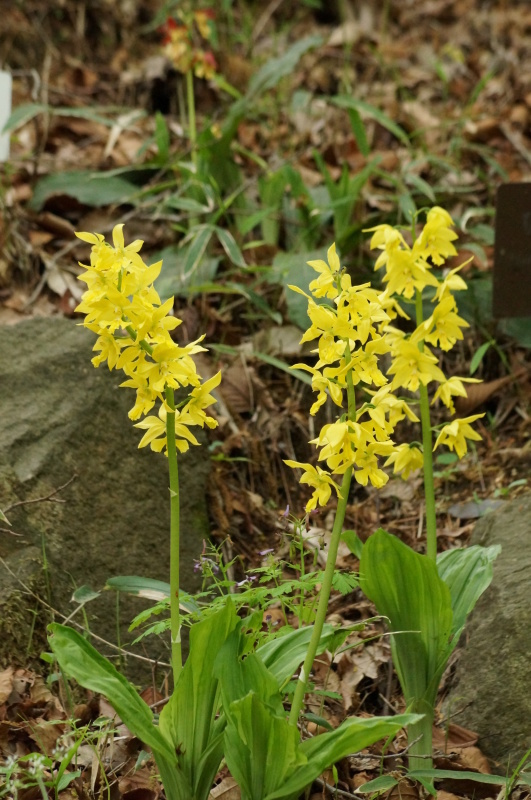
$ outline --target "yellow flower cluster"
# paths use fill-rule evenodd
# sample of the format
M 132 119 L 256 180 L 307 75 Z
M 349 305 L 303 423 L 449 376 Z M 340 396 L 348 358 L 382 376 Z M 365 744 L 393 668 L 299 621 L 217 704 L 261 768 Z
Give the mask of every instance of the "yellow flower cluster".
M 312 324 L 302 337 L 302 342 L 318 340 L 315 352 L 319 357 L 314 367 L 297 363 L 296 368 L 309 371 L 312 376 L 312 387 L 318 396 L 310 411 L 314 415 L 329 397 L 342 409 L 346 393 L 361 384 L 368 391 L 372 390 L 372 397 L 355 412 L 323 427 L 318 437 L 312 441 L 320 450 L 318 460 L 325 463 L 327 468 L 286 460 L 287 465 L 304 470 L 301 482 L 313 486 L 314 492 L 306 507 L 307 511 L 327 503 L 333 488 L 339 495 L 339 488 L 332 475 L 342 475 L 352 467 L 355 479 L 361 484 L 382 487 L 389 478 L 380 465 L 380 459 L 392 457 L 394 449 L 392 435 L 396 424 L 406 416 L 413 420 L 417 418 L 406 402 L 393 396 L 389 382 L 379 367 L 379 356 L 390 352 L 384 331 L 400 311 L 388 292 L 379 292 L 367 284 L 353 286 L 349 275 L 342 271 L 334 244 L 328 251 L 327 262 L 321 260 L 308 262 L 319 276 L 309 284 L 313 297 L 308 295 L 308 314 Z M 328 298 L 334 305 L 318 304 L 314 299 Z M 305 294 L 298 287 L 290 286 L 293 290 Z
M 428 347 L 426 342 L 448 352 L 463 336 L 462 329 L 469 324 L 457 314 L 457 306 L 453 293 L 468 288 L 459 273 L 463 265 L 451 270 L 441 281 L 433 274 L 432 265 L 442 266 L 446 258 L 458 254 L 452 242 L 458 237 L 452 229 L 454 224 L 449 214 L 439 206 L 428 210 L 425 226 L 410 248 L 400 232 L 388 225 L 380 225 L 372 229 L 371 249 L 378 249 L 382 251 L 375 264 L 377 270 L 385 266 L 384 284 L 395 294 L 410 300 L 427 287 L 432 287 L 434 308 L 429 318 L 421 322 L 411 336 L 390 328 L 386 331 L 393 363 L 387 373 L 393 376 L 392 389 L 404 388 L 413 391 L 418 390 L 420 384 L 426 386 L 433 381 L 439 384 L 432 401 L 441 400 L 451 413 L 455 413 L 453 398 L 457 396 L 466 397 L 465 383 L 477 383 L 477 379 L 452 376 L 447 379 L 438 365 L 438 359 Z M 470 423 L 482 417 L 482 414 L 462 419 L 456 419 L 441 430 L 435 445 L 444 443 L 461 457 L 467 452 L 466 439 L 480 440 L 480 436 L 470 427 Z
M 301 481 L 314 488 L 313 494 L 306 507 L 307 511 L 326 504 L 333 489 L 339 494 L 340 490 L 332 475 L 343 475 L 350 467 L 359 484 L 380 487 L 389 480 L 378 459 L 387 458 L 383 466 L 393 466 L 394 472 L 407 477 L 412 470 L 423 467 L 423 453 L 418 447 L 406 444 L 396 445 L 392 439 L 395 427 L 404 418 L 419 421 L 405 400 L 394 395 L 397 390 L 404 389 L 413 392 L 433 382 L 439 383 L 432 402 L 440 400 L 454 413 L 453 396 L 467 396 L 463 383 L 472 379 L 445 376 L 428 344 L 448 351 L 463 336 L 462 329 L 468 325 L 458 314 L 453 292 L 467 288 L 456 267 L 441 281 L 433 274 L 432 265 L 442 266 L 447 258 L 456 254 L 453 241 L 457 238 L 450 215 L 443 208 L 435 207 L 428 212 L 425 226 L 410 248 L 400 232 L 386 224 L 372 229 L 371 247 L 381 250 L 374 269 L 385 268 L 385 291 L 379 292 L 368 284 L 353 286 L 349 275 L 343 271 L 334 245 L 328 250 L 328 259 L 308 262 L 319 276 L 310 283 L 311 297 L 295 286 L 289 287 L 306 296 L 311 324 L 300 342 L 317 341 L 315 367 L 300 363 L 294 367 L 310 372 L 317 397 L 309 412 L 314 415 L 329 397 L 341 409 L 350 384 L 352 398 L 356 387 L 361 384 L 371 400 L 353 410 L 349 399 L 349 413 L 333 423 L 325 425 L 313 443 L 320 449 L 318 460 L 328 468 L 286 460 L 287 465 L 304 470 Z M 396 298 L 420 301 L 425 287 L 432 287 L 434 311 L 410 336 L 392 325 L 397 316 L 408 318 Z M 444 444 L 461 456 L 466 452 L 466 440 L 481 438 L 469 425 L 483 414 L 456 420 L 440 431 L 435 445 Z M 390 357 L 390 367 L 383 373 L 378 360 L 386 354 Z M 324 298 L 331 302 L 324 304 L 315 301 Z
M 79 278 L 88 285 L 75 311 L 85 314 L 84 326 L 98 335 L 94 350 L 100 353 L 91 360 L 95 367 L 106 361 L 110 369 L 122 369 L 128 378 L 121 385 L 136 389 L 136 402 L 128 415 L 134 421 L 145 415 L 160 401 L 158 416 L 148 416 L 135 425 L 146 431 L 138 447 L 149 446 L 159 452 L 166 448 L 166 415 L 174 410 L 167 405 L 165 394 L 167 388 L 192 387 L 188 398 L 175 412 L 176 446 L 182 452 L 198 442 L 189 427 L 215 427 L 218 423 L 204 412 L 215 400 L 209 393 L 220 383 L 220 372 L 202 384 L 192 356 L 205 349 L 199 343 L 203 337 L 183 347 L 176 345 L 170 334 L 182 321 L 172 315 L 173 297 L 163 303 L 153 285 L 160 272 L 162 261 L 147 267 L 139 253 L 143 243 L 138 239 L 125 247 L 122 224 L 113 227 L 113 246 L 106 242 L 103 235 L 81 232 L 75 235 L 92 246 L 90 264 Z

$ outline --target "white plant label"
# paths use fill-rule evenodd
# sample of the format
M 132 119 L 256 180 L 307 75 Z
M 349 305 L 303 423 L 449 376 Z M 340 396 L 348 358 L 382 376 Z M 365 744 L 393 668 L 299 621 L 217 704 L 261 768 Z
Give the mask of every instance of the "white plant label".
M 11 114 L 12 100 L 12 78 L 10 73 L 5 71 L 0 71 L 0 162 L 9 160 L 10 136 L 9 132 L 3 132 L 4 127 Z

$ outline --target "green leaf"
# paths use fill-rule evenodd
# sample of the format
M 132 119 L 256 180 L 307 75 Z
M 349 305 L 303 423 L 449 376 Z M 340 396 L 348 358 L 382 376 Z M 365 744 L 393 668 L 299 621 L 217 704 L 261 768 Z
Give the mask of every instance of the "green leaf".
M 96 173 L 88 171 L 73 171 L 69 172 L 51 174 L 37 181 L 32 199 L 29 203 L 30 208 L 35 211 L 40 211 L 48 199 L 55 195 L 67 195 L 86 205 L 99 207 L 126 202 L 131 203 L 133 198 L 139 191 L 138 187 L 119 177 L 109 177 L 104 173 Z
M 177 195 L 170 197 L 166 203 L 166 207 L 178 210 L 188 212 L 191 214 L 205 214 L 212 211 L 211 207 L 192 198 Z
M 291 76 L 301 57 L 311 49 L 320 46 L 324 39 L 319 35 L 311 35 L 297 41 L 293 44 L 278 57 L 268 59 L 264 64 L 252 77 L 249 83 L 248 91 L 242 100 L 247 103 L 258 94 L 275 87 L 282 78 Z
M 174 748 L 180 750 L 179 765 L 192 789 L 190 796 L 197 800 L 207 800 L 213 782 L 223 754 L 223 730 L 225 723 L 223 716 L 217 718 L 219 684 L 214 672 L 214 658 L 240 621 L 232 602 L 228 600 L 221 610 L 192 626 L 190 633 L 190 648 L 188 657 L 171 698 L 160 714 L 160 728 L 166 738 L 173 743 Z
M 453 612 L 452 637 L 453 646 L 456 645 L 466 621 L 467 616 L 471 612 L 479 598 L 491 583 L 493 572 L 493 563 L 501 551 L 501 545 L 493 545 L 489 547 L 475 545 L 468 548 L 449 550 L 439 554 L 437 558 L 437 567 L 439 575 L 449 588 L 450 592 Z
M 368 142 L 364 124 L 358 111 L 354 108 L 349 108 L 348 113 L 352 130 L 360 151 L 362 155 L 366 158 L 370 155 L 370 146 Z
M 280 687 L 289 679 L 304 660 L 313 630 L 313 626 L 306 626 L 271 640 L 260 646 L 256 651 L 266 667 L 273 673 Z M 317 655 L 329 649 L 335 634 L 335 630 L 332 625 L 325 624 L 319 643 Z
M 393 736 L 403 727 L 420 721 L 419 715 L 411 714 L 404 714 L 393 717 L 377 717 L 365 719 L 349 718 L 334 731 L 325 733 L 303 741 L 298 749 L 308 758 L 308 763 L 297 767 L 290 778 L 274 792 L 265 796 L 263 800 L 280 800 L 295 797 L 328 767 L 348 755 L 359 751 L 379 740 Z
M 333 578 L 332 585 L 334 590 L 338 591 L 343 595 L 347 595 L 360 585 L 356 577 L 352 574 L 335 570 L 333 574 Z
M 2 129 L 2 134 L 13 130 L 25 124 L 32 119 L 42 113 L 49 111 L 50 107 L 48 105 L 39 103 L 28 103 L 19 105 L 15 108 Z
M 469 771 L 434 769 L 420 769 L 408 772 L 408 776 L 414 780 L 419 779 L 430 779 L 434 780 L 441 779 L 450 779 L 475 781 L 480 783 L 504 786 L 508 783 L 508 778 L 498 775 L 487 774 Z
M 491 345 L 491 341 L 489 341 L 482 344 L 477 350 L 471 360 L 470 367 L 470 375 L 473 375 L 475 373 L 484 357 Z
M 151 259 L 154 263 L 159 260 L 163 261 L 161 271 L 156 283 L 157 290 L 163 302 L 176 294 L 184 294 L 198 292 L 202 292 L 204 284 L 214 280 L 221 259 L 211 257 L 207 255 L 203 257 L 192 275 L 186 275 L 185 268 L 188 257 L 189 246 L 172 245 L 154 254 Z M 212 287 L 218 285 L 212 283 Z
M 209 243 L 214 231 L 214 227 L 210 225 L 198 225 L 190 231 L 185 241 L 191 241 L 190 245 L 187 251 L 180 277 L 183 286 L 187 286 L 197 269 Z
M 419 176 L 413 173 L 410 173 L 405 175 L 405 182 L 409 185 L 413 186 L 418 192 L 428 198 L 432 204 L 436 204 L 437 201 L 435 193 L 429 183 Z
M 170 597 L 170 584 L 166 582 L 139 576 L 115 576 L 107 579 L 105 588 L 109 588 L 121 592 L 157 601 Z
M 222 706 L 225 710 L 229 708 L 233 702 L 241 700 L 253 691 L 270 708 L 272 712 L 280 717 L 284 717 L 284 710 L 277 680 L 272 671 L 268 670 L 261 658 L 256 652 L 249 652 L 249 648 L 253 643 L 253 635 L 245 635 L 246 621 L 243 621 L 239 629 L 235 629 L 227 639 L 222 647 L 215 660 L 214 671 L 220 682 L 222 695 Z
M 363 100 L 358 99 L 350 95 L 339 95 L 330 99 L 335 105 L 348 110 L 352 109 L 362 113 L 378 122 L 381 126 L 385 128 L 407 147 L 410 148 L 410 141 L 407 133 L 379 108 L 370 104 Z
M 99 597 L 101 593 L 92 589 L 89 585 L 83 585 L 74 592 L 72 596 L 72 601 L 83 604 L 91 601 Z
M 232 703 L 229 710 L 227 727 L 225 733 L 225 757 L 231 773 L 238 783 L 246 800 L 269 800 L 274 797 L 288 798 L 294 796 L 297 790 L 302 791 L 310 781 L 304 775 L 288 793 L 283 789 L 296 768 L 307 764 L 307 759 L 300 750 L 298 728 L 294 725 L 290 725 L 284 716 L 276 716 L 271 710 L 253 691 L 243 699 Z M 315 777 L 321 772 L 316 769 Z
M 169 159 L 170 141 L 170 134 L 168 126 L 164 117 L 158 110 L 155 115 L 155 141 L 157 146 L 159 159 L 162 163 L 166 163 Z
M 366 783 L 356 789 L 357 793 L 363 794 L 366 793 L 380 793 L 398 785 L 399 781 L 390 775 L 382 775 L 377 778 Z
M 118 591 L 159 602 L 170 597 L 170 584 L 166 582 L 140 576 L 115 576 L 108 579 L 105 587 Z M 202 609 L 197 602 L 185 592 L 180 591 L 179 596 L 180 599 L 179 604 L 180 608 L 188 613 L 197 613 Z
M 346 530 L 341 535 L 341 539 L 347 546 L 351 553 L 357 557 L 358 559 L 361 558 L 361 554 L 364 546 L 362 541 L 355 531 L 351 530 Z
M 153 714 L 149 707 L 140 697 L 133 686 L 123 677 L 109 661 L 99 654 L 97 650 L 77 631 L 62 625 L 52 623 L 47 627 L 50 632 L 49 643 L 62 669 L 84 687 L 104 695 L 108 700 L 127 727 L 156 753 L 161 755 L 170 762 L 176 763 L 175 753 L 169 739 L 155 726 Z
M 11 524 L 2 510 L 0 508 L 0 521 L 5 523 L 10 526 L 11 526 Z
M 216 226 L 215 230 L 219 241 L 232 263 L 241 268 L 247 269 L 247 264 L 232 234 L 227 230 Z
M 452 607 L 450 590 L 438 573 L 436 564 L 426 556 L 419 554 L 383 529 L 379 529 L 365 542 L 360 562 L 360 585 L 367 597 L 374 602 L 378 611 L 389 619 L 389 626 L 392 633 L 391 644 L 395 666 L 408 706 L 416 710 L 420 708 L 428 710 L 433 708 L 439 681 L 449 656 L 448 643 L 452 629 Z

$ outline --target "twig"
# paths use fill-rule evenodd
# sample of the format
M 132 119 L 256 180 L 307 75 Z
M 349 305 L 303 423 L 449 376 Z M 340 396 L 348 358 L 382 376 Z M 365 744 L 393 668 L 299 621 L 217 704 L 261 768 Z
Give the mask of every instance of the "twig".
M 0 527 L 0 533 L 7 533 L 17 537 L 22 537 L 24 534 L 15 531 L 9 528 L 6 528 Z
M 407 747 L 398 753 L 385 754 L 381 755 L 356 753 L 349 757 L 384 760 L 382 759 L 395 759 L 400 758 L 406 755 L 413 744 L 419 741 L 421 737 L 419 736 L 414 742 L 408 743 Z M 315 781 L 320 787 L 328 790 L 333 794 L 343 797 L 359 800 L 359 795 L 340 789 L 329 784 L 321 778 L 314 779 Z
M 171 665 L 160 661 L 125 650 L 125 648 L 117 646 L 101 637 L 91 631 L 86 629 L 83 625 L 72 620 L 74 626 L 87 633 L 94 639 L 110 648 L 126 655 L 151 664 L 158 664 L 163 667 L 170 668 Z M 63 620 L 69 620 L 70 618 L 57 610 L 38 595 L 23 582 L 13 571 L 2 557 L 0 557 L 0 563 L 6 570 L 18 583 L 24 590 L 28 594 L 39 602 L 43 606 L 59 617 Z
M 282 5 L 283 0 L 271 0 L 271 1 L 261 14 L 254 26 L 251 37 L 251 42 L 256 42 L 269 20 L 280 6 Z
M 64 499 L 57 498 L 53 497 L 68 486 L 79 476 L 75 472 L 67 482 L 53 490 L 48 495 L 41 497 L 32 499 L 28 499 L 15 502 L 5 508 L 3 512 L 8 512 L 17 507 L 25 505 L 47 501 L 59 503 L 66 503 Z

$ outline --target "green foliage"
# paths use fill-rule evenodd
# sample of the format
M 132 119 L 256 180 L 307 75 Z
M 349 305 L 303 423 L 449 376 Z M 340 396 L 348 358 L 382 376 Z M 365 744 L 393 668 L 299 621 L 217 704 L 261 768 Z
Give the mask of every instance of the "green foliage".
M 220 681 L 223 706 L 227 719 L 225 734 L 225 755 L 228 767 L 240 786 L 243 800 L 296 800 L 299 796 L 323 770 L 350 753 L 355 752 L 382 738 L 394 735 L 403 725 L 419 721 L 416 715 L 399 715 L 393 718 L 349 719 L 336 730 L 300 742 L 297 727 L 287 722 L 275 678 L 267 669 L 257 653 L 241 656 L 247 649 L 244 634 L 236 635 L 236 631 L 225 642 L 216 660 L 216 670 Z
M 387 617 L 392 634 L 391 643 L 394 663 L 409 710 L 424 714 L 424 719 L 409 729 L 410 741 L 419 734 L 421 740 L 411 747 L 410 767 L 426 766 L 425 757 L 431 758 L 431 729 L 438 686 L 450 655 L 457 643 L 468 614 L 492 580 L 492 563 L 500 551 L 498 546 L 484 548 L 477 546 L 449 551 L 439 555 L 436 563 L 431 559 L 414 551 L 395 537 L 380 529 L 364 544 L 360 564 L 360 583 L 363 590 L 381 614 Z
M 169 800 L 206 800 L 223 756 L 224 746 L 232 746 L 223 734 L 227 720 L 227 705 L 240 698 L 243 680 L 249 692 L 256 685 L 260 685 L 261 697 L 265 695 L 284 725 L 288 725 L 282 714 L 282 689 L 304 657 L 312 628 L 288 629 L 279 639 L 266 643 L 253 652 L 261 619 L 260 613 L 241 621 L 230 599 L 224 601 L 222 608 L 193 626 L 190 633 L 190 654 L 182 670 L 169 702 L 161 712 L 158 726 L 150 708 L 139 696 L 133 686 L 75 630 L 58 624 L 50 625 L 50 646 L 62 669 L 82 685 L 104 695 L 130 730 L 152 749 Z M 319 652 L 334 647 L 344 639 L 345 633 L 336 633 L 331 626 L 326 626 L 320 641 Z M 234 655 L 234 646 L 240 652 L 240 645 L 248 649 L 244 661 Z M 223 677 L 222 714 L 220 710 L 219 681 Z M 298 740 L 298 728 L 290 726 L 290 735 Z
M 358 224 L 353 221 L 354 210 L 359 199 L 362 189 L 371 176 L 376 170 L 379 162 L 377 158 L 371 161 L 358 173 L 352 178 L 347 164 L 343 165 L 341 176 L 338 181 L 334 182 L 320 153 L 315 150 L 314 158 L 324 178 L 329 197 L 329 201 L 324 210 L 330 211 L 333 220 L 334 232 L 334 239 L 339 250 L 345 249 L 350 236 L 359 230 Z
M 134 203 L 135 198 L 139 193 L 139 187 L 122 178 L 108 175 L 102 172 L 80 171 L 73 171 L 62 173 L 55 173 L 42 178 L 37 184 L 29 206 L 35 211 L 39 211 L 50 197 L 54 195 L 67 195 L 87 205 L 96 206 L 109 205 L 117 203 Z

